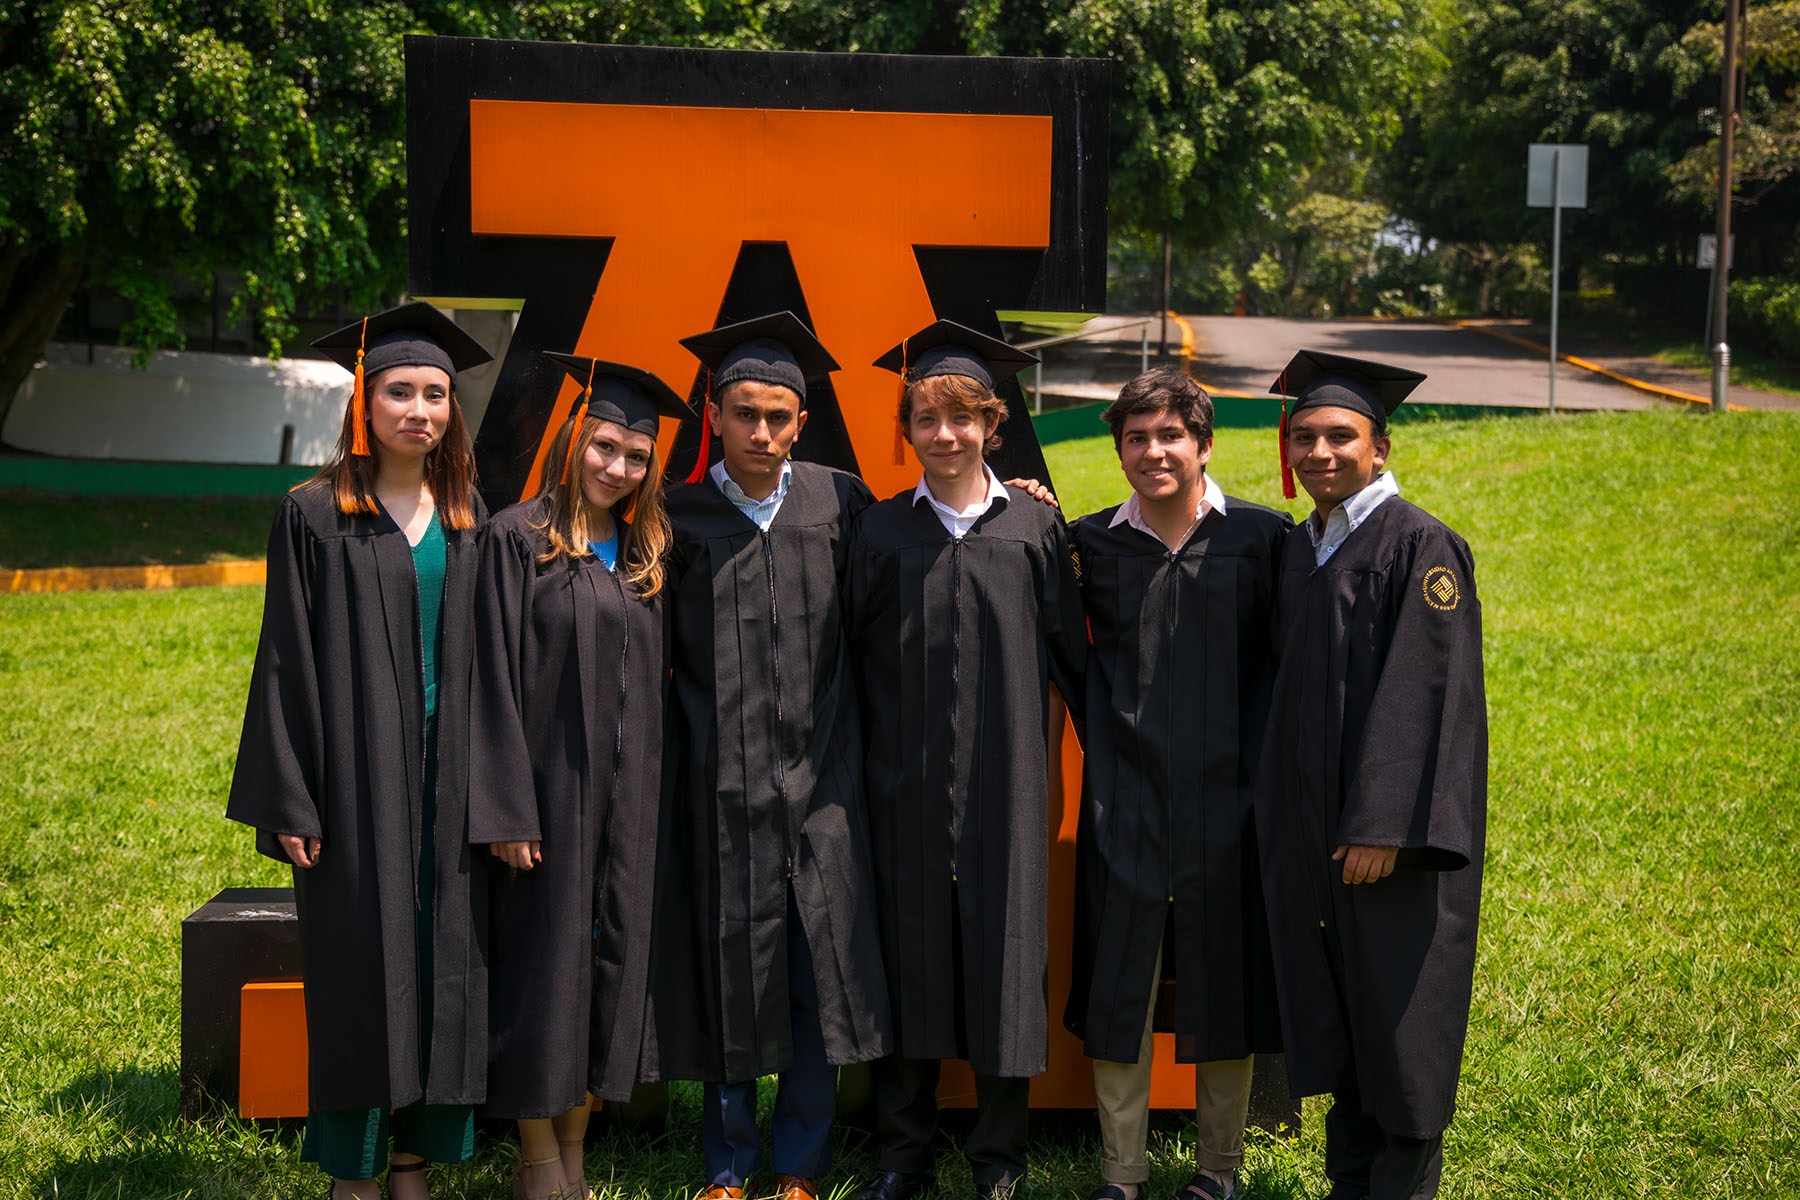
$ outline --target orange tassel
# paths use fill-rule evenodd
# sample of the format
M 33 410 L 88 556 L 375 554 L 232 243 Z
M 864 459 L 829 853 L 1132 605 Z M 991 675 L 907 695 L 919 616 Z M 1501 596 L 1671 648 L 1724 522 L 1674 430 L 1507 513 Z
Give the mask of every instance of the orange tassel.
M 563 482 L 567 484 L 571 476 L 575 447 L 580 438 L 580 432 L 588 410 L 595 364 L 590 359 L 590 373 L 582 394 L 581 401 L 570 435 L 565 458 L 565 467 L 563 473 Z
M 696 462 L 686 482 L 692 484 L 700 482 L 704 475 L 708 465 L 710 431 L 709 414 L 711 395 L 712 373 L 709 368 L 702 410 L 702 420 Z
M 364 316 L 362 323 L 362 329 L 354 372 L 353 387 L 351 402 L 352 426 L 352 454 L 356 456 L 366 456 L 370 454 L 367 431 L 367 408 L 365 394 L 365 375 L 363 361 L 366 345 L 366 329 L 368 317 Z

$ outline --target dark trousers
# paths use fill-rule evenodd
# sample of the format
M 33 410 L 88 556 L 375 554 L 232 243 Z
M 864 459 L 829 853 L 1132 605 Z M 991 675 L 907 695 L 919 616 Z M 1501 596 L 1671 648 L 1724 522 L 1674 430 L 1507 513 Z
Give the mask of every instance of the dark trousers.
M 938 1130 L 937 1087 L 941 1063 L 934 1059 L 913 1059 L 891 1056 L 875 1063 L 874 1075 L 880 1170 L 916 1174 L 932 1171 L 935 1161 L 934 1140 Z M 976 1074 L 977 1118 L 963 1146 L 977 1186 L 1004 1184 L 1024 1177 L 1029 1112 L 1029 1079 Z
M 787 940 L 789 1009 L 794 1055 L 792 1066 L 778 1076 L 778 1091 L 771 1124 L 772 1160 L 775 1172 L 817 1179 L 828 1173 L 832 1161 L 831 1128 L 835 1113 L 837 1070 L 826 1057 L 810 948 L 790 891 L 788 903 Z M 704 1165 L 710 1183 L 742 1188 L 760 1163 L 762 1144 L 756 1121 L 757 1080 L 705 1086 L 702 1125 Z
M 1334 1184 L 1328 1200 L 1429 1200 L 1438 1194 L 1442 1168 L 1442 1137 L 1414 1138 L 1385 1132 L 1374 1118 L 1362 1109 L 1359 1092 L 1352 1088 L 1333 1093 L 1333 1105 L 1326 1117 L 1326 1174 Z

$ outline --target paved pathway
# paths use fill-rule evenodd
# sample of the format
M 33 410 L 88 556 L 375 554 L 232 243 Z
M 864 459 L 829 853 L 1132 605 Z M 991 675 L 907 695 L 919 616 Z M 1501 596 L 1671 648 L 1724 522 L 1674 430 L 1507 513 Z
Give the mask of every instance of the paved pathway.
M 1361 321 L 1190 316 L 1169 324 L 1171 352 L 1182 346 L 1182 324 L 1190 331 L 1190 369 L 1207 387 L 1222 391 L 1263 395 L 1295 350 L 1307 347 L 1382 361 L 1424 372 L 1428 377 L 1412 398 L 1426 402 L 1541 408 L 1547 405 L 1549 375 L 1546 352 L 1522 346 L 1491 333 L 1442 322 Z M 1138 367 L 1139 330 L 1122 330 L 1094 345 L 1052 347 L 1045 370 L 1046 394 L 1088 400 L 1110 399 Z M 1559 409 L 1584 410 L 1691 406 L 1689 402 L 1657 397 L 1564 361 L 1557 369 L 1556 396 Z M 1706 397 L 1711 385 L 1705 374 L 1618 352 L 1602 345 L 1578 341 L 1558 349 L 1579 355 L 1611 371 L 1673 390 Z M 1800 399 L 1733 387 L 1730 402 L 1746 407 L 1800 410 Z M 1495 332 L 1542 343 L 1548 334 L 1521 323 L 1494 323 Z M 1153 325 L 1150 356 L 1156 362 L 1160 327 Z

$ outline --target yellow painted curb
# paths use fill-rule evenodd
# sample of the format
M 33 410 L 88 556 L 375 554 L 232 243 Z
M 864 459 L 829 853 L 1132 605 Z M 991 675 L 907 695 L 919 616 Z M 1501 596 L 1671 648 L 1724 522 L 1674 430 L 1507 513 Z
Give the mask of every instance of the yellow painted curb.
M 1193 329 L 1185 319 L 1179 314 L 1171 310 L 1165 314 L 1176 323 L 1181 335 L 1181 353 L 1184 364 L 1193 358 L 1195 346 L 1195 337 Z
M 1559 354 L 1559 359 L 1644 392 L 1666 398 L 1710 406 L 1710 398 L 1680 391 L 1632 378 L 1575 355 Z M 1455 323 L 1457 328 L 1478 332 L 1542 354 L 1548 354 L 1548 347 L 1478 322 L 1460 320 Z M 1729 411 L 1747 411 L 1742 405 L 1727 404 Z
M 188 587 L 263 584 L 266 577 L 266 563 L 259 560 L 196 564 L 85 568 L 75 567 L 0 570 L 0 594 L 103 590 L 162 589 Z

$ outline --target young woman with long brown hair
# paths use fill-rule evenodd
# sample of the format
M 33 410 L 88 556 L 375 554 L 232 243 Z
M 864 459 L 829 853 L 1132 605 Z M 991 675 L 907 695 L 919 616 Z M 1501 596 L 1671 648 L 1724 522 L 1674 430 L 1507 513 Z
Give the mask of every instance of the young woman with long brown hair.
M 516 1119 L 522 1148 L 514 1176 L 515 1197 L 579 1199 L 586 1195 L 582 1145 L 592 1097 L 624 1102 L 637 1078 L 644 1024 L 659 801 L 665 660 L 662 612 L 669 523 L 664 514 L 655 439 L 660 418 L 693 415 L 672 390 L 645 371 L 570 355 L 551 355 L 585 387 L 580 401 L 549 448 L 537 497 L 498 513 L 483 536 L 477 595 L 469 838 L 509 869 L 493 884 L 490 913 L 491 1051 L 486 1115 Z
M 309 1112 L 302 1154 L 332 1177 L 332 1200 L 375 1200 L 393 1147 L 388 1193 L 397 1200 L 425 1198 L 425 1162 L 462 1160 L 473 1150 L 473 1109 L 485 1085 L 486 980 L 477 938 L 485 902 L 486 869 L 470 869 L 466 838 L 467 719 L 477 529 L 486 515 L 475 490 L 472 450 L 455 393 L 455 374 L 492 356 L 428 303 L 413 303 L 363 319 L 313 343 L 356 374 L 336 452 L 316 476 L 284 497 L 270 536 L 263 622 L 227 815 L 256 828 L 258 850 L 293 867 L 302 946 L 309 1047 Z

